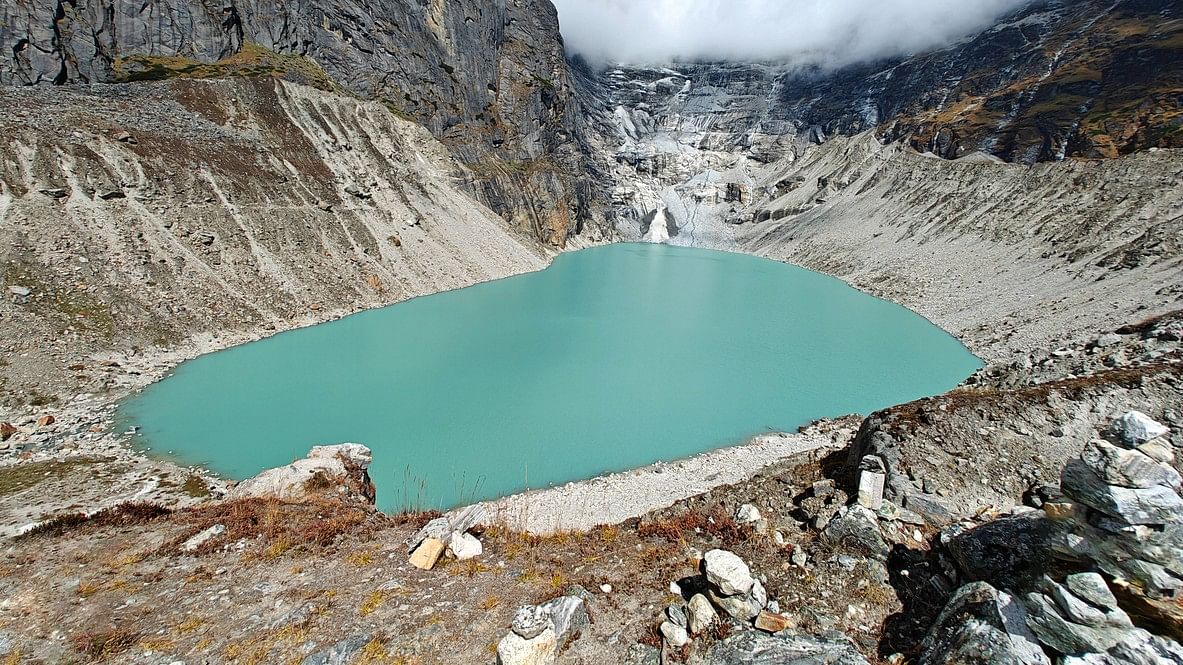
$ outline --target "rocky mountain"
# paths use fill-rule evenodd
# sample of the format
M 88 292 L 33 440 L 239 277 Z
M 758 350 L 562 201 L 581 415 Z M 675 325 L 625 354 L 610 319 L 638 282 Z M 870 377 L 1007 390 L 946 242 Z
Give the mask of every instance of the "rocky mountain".
M 554 7 L 546 0 L 522 2 L 418 2 L 403 0 L 388 2 L 304 0 L 282 3 L 236 0 L 221 2 L 170 0 L 136 4 L 114 0 L 64 0 L 52 2 L 0 4 L 0 85 L 131 82 L 181 77 L 278 76 L 383 102 L 395 113 L 424 125 L 470 169 L 467 188 L 519 229 L 542 242 L 561 247 L 577 233 L 596 235 L 604 219 L 594 192 L 580 175 L 588 172 L 579 106 L 572 92 Z

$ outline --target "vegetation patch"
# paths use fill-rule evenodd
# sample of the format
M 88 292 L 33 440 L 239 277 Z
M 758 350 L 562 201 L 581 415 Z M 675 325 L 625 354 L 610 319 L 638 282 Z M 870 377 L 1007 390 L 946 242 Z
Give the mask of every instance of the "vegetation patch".
M 322 90 L 340 93 L 345 92 L 318 64 L 309 58 L 299 55 L 279 53 L 255 43 L 246 42 L 238 53 L 214 62 L 204 62 L 180 56 L 135 55 L 116 59 L 114 66 L 116 77 L 121 82 L 154 81 L 176 78 L 192 78 L 201 79 L 243 77 L 263 77 L 280 78 L 315 87 Z
M 37 485 L 46 480 L 63 478 L 74 470 L 98 463 L 103 460 L 92 458 L 79 457 L 60 461 L 37 462 L 0 467 L 0 496 L 8 496 L 22 492 Z
M 75 513 L 58 515 L 45 520 L 21 536 L 22 539 L 43 536 L 57 537 L 76 530 L 82 527 L 122 527 L 143 525 L 171 514 L 171 510 L 157 504 L 147 503 L 126 503 L 101 510 L 91 515 L 83 513 Z

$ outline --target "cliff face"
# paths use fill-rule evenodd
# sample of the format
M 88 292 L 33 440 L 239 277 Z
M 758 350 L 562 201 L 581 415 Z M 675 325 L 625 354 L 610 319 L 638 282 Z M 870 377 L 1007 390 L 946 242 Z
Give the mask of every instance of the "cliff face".
M 554 7 L 546 0 L 520 2 L 316 0 L 275 3 L 258 0 L 129 2 L 121 0 L 61 0 L 41 3 L 0 3 L 0 84 L 87 83 L 236 75 L 273 75 L 382 101 L 396 113 L 423 124 L 469 168 L 470 190 L 519 229 L 556 247 L 584 229 L 580 223 L 603 220 L 592 190 L 573 175 L 588 171 L 578 105 L 573 96 Z
M 1013 162 L 1031 163 L 1074 157 L 1110 158 L 1153 147 L 1183 147 L 1183 18 L 1177 3 L 1164 0 L 1045 0 L 1031 4 L 983 32 L 952 47 L 899 61 L 852 67 L 829 74 L 790 72 L 779 78 L 778 114 L 803 124 L 821 126 L 829 133 L 853 134 L 880 126 L 883 135 L 950 159 L 982 151 Z

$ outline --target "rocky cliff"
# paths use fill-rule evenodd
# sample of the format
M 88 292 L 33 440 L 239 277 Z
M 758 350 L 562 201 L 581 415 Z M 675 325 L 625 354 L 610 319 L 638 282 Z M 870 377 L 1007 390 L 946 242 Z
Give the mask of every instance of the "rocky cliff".
M 178 77 L 279 76 L 381 101 L 397 114 L 423 124 L 471 169 L 467 187 L 517 228 L 546 243 L 562 247 L 570 237 L 585 231 L 595 234 L 603 218 L 594 193 L 579 175 L 588 172 L 578 104 L 572 93 L 555 10 L 548 0 L 521 2 L 417 2 L 402 0 L 388 2 L 304 0 L 279 4 L 254 0 L 125 2 L 120 0 L 62 0 L 42 3 L 0 3 L 0 84 L 56 84 L 140 81 Z

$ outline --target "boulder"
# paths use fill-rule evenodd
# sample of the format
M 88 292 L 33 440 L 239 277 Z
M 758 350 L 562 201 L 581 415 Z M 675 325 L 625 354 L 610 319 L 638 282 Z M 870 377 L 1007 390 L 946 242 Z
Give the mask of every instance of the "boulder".
M 479 556 L 483 553 L 483 546 L 479 539 L 469 534 L 460 532 L 456 532 L 451 535 L 449 543 L 449 548 L 454 556 L 459 560 L 466 560 L 475 558 Z
M 56 423 L 56 418 L 52 415 L 47 414 L 42 416 L 37 419 L 36 423 L 38 427 L 47 427 Z
M 576 596 L 564 596 L 542 603 L 539 608 L 548 615 L 555 632 L 557 644 L 560 650 L 591 624 L 584 599 Z
M 483 505 L 475 504 L 454 511 L 446 515 L 433 519 L 407 540 L 408 551 L 414 550 L 425 538 L 434 538 L 449 544 L 454 534 L 458 533 L 462 534 L 487 520 L 488 514 Z
M 1156 438 L 1139 445 L 1136 449 L 1156 461 L 1167 464 L 1173 464 L 1175 460 L 1174 450 L 1170 443 L 1162 438 Z
M 703 633 L 717 620 L 717 614 L 714 607 L 708 598 L 701 594 L 695 594 L 689 601 L 687 606 L 688 624 L 691 635 L 697 635 Z
M 554 662 L 558 650 L 555 632 L 552 628 L 547 628 L 531 638 L 525 638 L 514 632 L 509 633 L 497 644 L 497 665 L 549 665 Z
M 747 631 L 727 638 L 711 647 L 703 661 L 708 665 L 867 665 L 867 661 L 849 639 L 837 634 L 830 636 L 816 636 L 780 633 L 772 635 L 757 631 Z
M 1172 640 L 1157 636 L 1141 629 L 1134 629 L 1122 641 L 1104 653 L 1095 653 L 1078 656 L 1067 656 L 1062 661 L 1063 665 L 1165 665 L 1169 663 L 1183 663 L 1183 646 Z
M 718 593 L 723 596 L 730 596 L 746 594 L 751 590 L 755 581 L 747 564 L 738 556 L 728 551 L 716 549 L 705 553 L 703 559 L 704 572 L 709 582 Z
M 1157 486 L 1162 486 L 1177 490 L 1183 483 L 1178 472 L 1169 466 L 1155 460 L 1138 450 L 1122 448 L 1101 440 L 1094 440 L 1087 444 L 1081 454 L 1081 461 L 1107 484 L 1132 489 L 1145 489 Z
M 660 630 L 666 643 L 672 648 L 680 648 L 689 643 L 690 639 L 686 629 L 669 621 L 665 621 L 660 626 Z
M 673 623 L 684 628 L 688 627 L 688 617 L 684 608 L 679 605 L 671 605 L 666 608 L 665 613 L 669 620 Z
M 1073 460 L 1066 465 L 1062 473 L 1061 486 L 1067 496 L 1093 509 L 1131 525 L 1146 524 L 1170 524 L 1183 523 L 1183 500 L 1173 489 L 1159 485 L 1147 488 L 1128 488 L 1108 484 L 1083 460 Z
M 756 579 L 748 593 L 729 596 L 720 595 L 714 588 L 707 589 L 707 596 L 718 608 L 733 618 L 743 621 L 752 621 L 767 604 L 767 594 L 761 583 Z
M 883 537 L 876 515 L 864 506 L 854 505 L 842 509 L 838 514 L 826 527 L 822 534 L 822 540 L 828 544 L 841 546 L 864 555 L 879 558 L 886 558 L 889 548 Z
M 225 533 L 226 527 L 222 524 L 216 524 L 187 539 L 181 546 L 181 551 L 189 553 L 194 552 L 207 542 Z
M 997 588 L 1014 590 L 1028 588 L 1046 573 L 1049 565 L 1053 534 L 1050 522 L 1044 518 L 1023 516 L 998 519 L 960 533 L 948 540 L 946 547 L 957 568 L 970 580 L 987 582 Z
M 15 426 L 8 422 L 0 422 L 0 441 L 6 441 L 16 434 L 18 430 Z
M 975 582 L 960 588 L 952 596 L 921 644 L 920 665 L 984 665 L 997 663 L 1007 665 L 1050 665 L 1050 661 L 1027 626 L 1025 609 L 1016 599 L 984 582 Z
M 1024 598 L 1028 613 L 1027 625 L 1043 644 L 1064 655 L 1105 652 L 1124 640 L 1130 631 L 1129 627 L 1103 624 L 1089 625 L 1075 623 L 1063 614 L 1052 599 L 1041 593 L 1028 593 Z
M 954 521 L 954 516 L 950 507 L 943 501 L 932 495 L 911 493 L 904 496 L 904 507 L 908 510 L 920 515 L 928 524 L 941 529 Z
M 554 625 L 549 610 L 540 606 L 525 606 L 518 609 L 511 622 L 511 628 L 514 633 L 527 640 L 532 639 L 548 630 L 554 631 Z
M 1113 422 L 1110 427 L 1109 432 L 1119 441 L 1130 446 L 1134 446 L 1158 437 L 1166 436 L 1170 432 L 1167 427 L 1155 421 L 1145 414 L 1138 411 L 1130 411 Z
M 229 497 L 235 499 L 262 497 L 272 497 L 284 500 L 302 500 L 317 492 L 318 483 L 312 479 L 320 478 L 329 482 L 334 489 L 344 487 L 346 492 L 335 491 L 333 495 L 370 504 L 374 502 L 374 488 L 367 472 L 373 457 L 370 449 L 360 444 L 347 443 L 329 446 L 319 446 L 312 448 L 307 457 L 286 466 L 270 469 L 240 483 L 231 490 Z
M 743 524 L 750 524 L 758 522 L 763 518 L 759 510 L 754 506 L 750 504 L 744 504 L 737 510 L 737 521 Z

